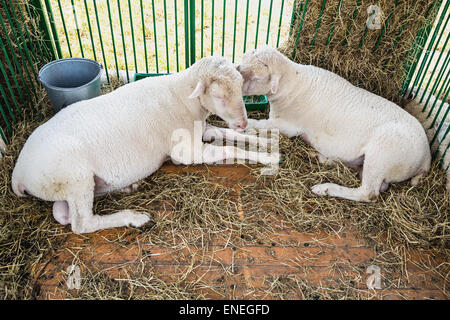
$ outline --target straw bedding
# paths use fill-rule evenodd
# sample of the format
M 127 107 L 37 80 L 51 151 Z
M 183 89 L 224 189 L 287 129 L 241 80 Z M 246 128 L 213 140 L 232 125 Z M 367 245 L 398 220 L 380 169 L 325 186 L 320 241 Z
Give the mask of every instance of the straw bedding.
M 431 0 L 403 0 L 395 1 L 387 0 L 375 1 L 383 13 L 380 30 L 367 30 L 366 23 L 368 16 L 366 9 L 375 2 L 369 0 L 351 1 L 332 0 L 327 2 L 321 17 L 319 27 L 317 28 L 319 18 L 321 14 L 323 1 L 308 1 L 305 9 L 305 1 L 297 1 L 297 11 L 290 38 L 279 50 L 298 63 L 315 65 L 334 72 L 348 80 L 353 84 L 377 94 L 397 103 L 401 100 L 399 95 L 405 74 L 405 67 L 416 59 L 415 54 L 409 54 L 415 38 L 424 22 L 431 21 L 438 8 L 432 6 L 435 1 Z

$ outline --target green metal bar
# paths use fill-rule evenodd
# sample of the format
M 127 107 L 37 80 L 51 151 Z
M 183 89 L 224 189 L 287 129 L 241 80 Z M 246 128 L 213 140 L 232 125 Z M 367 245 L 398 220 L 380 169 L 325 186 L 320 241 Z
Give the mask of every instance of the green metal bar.
M 48 20 L 51 28 L 53 39 L 54 44 L 56 48 L 57 56 L 59 59 L 63 58 L 62 50 L 61 49 L 60 42 L 57 30 L 56 31 L 56 26 L 53 12 L 52 7 L 49 0 L 45 0 L 46 11 L 47 11 L 48 16 Z
M 27 38 L 29 46 L 31 46 L 31 51 L 35 59 L 36 59 L 37 50 L 33 50 L 33 45 L 36 45 L 39 50 L 41 59 L 47 58 L 54 59 L 54 53 L 52 45 L 49 49 L 46 45 L 45 50 L 41 47 L 41 41 L 31 41 L 30 33 L 27 27 L 23 25 L 25 31 L 25 35 Z M 22 4 L 26 7 L 22 8 L 19 2 L 17 2 L 17 12 L 19 12 L 19 18 L 17 20 L 16 9 L 12 3 L 11 4 L 12 11 L 15 21 L 26 21 L 24 16 L 22 12 L 23 9 L 27 10 L 29 4 L 25 3 Z M 44 39 L 50 36 L 47 29 L 45 23 L 44 19 L 44 23 L 45 29 L 44 27 L 42 31 L 44 35 Z M 33 29 L 35 24 L 32 24 Z M 44 18 L 42 15 L 41 19 Z
M 7 76 L 6 71 L 3 66 L 3 63 L 0 63 L 0 72 L 3 74 L 7 88 L 10 94 L 10 98 L 12 99 L 13 103 L 18 114 L 21 114 L 21 111 L 18 105 L 18 103 L 16 99 L 16 97 L 12 88 L 9 80 Z
M 163 0 L 164 14 L 165 32 L 165 40 L 166 58 L 166 70 L 168 74 L 170 71 L 169 60 L 168 41 L 168 34 L 167 21 L 167 17 L 166 0 Z
M 435 151 L 432 156 L 433 159 L 436 158 L 436 157 L 441 146 L 443 142 L 444 142 L 450 131 L 450 126 L 448 126 L 443 136 L 442 135 L 442 139 L 439 143 Z M 445 152 L 442 157 L 442 160 L 445 157 L 447 150 L 445 150 Z M 442 122 L 446 122 L 444 120 L 444 118 Z M 438 134 L 438 132 L 437 132 L 434 134 Z M 450 146 L 450 142 L 448 145 Z M 447 148 L 448 150 L 448 147 Z
M 441 93 L 446 92 L 445 97 L 440 101 L 442 101 L 440 106 L 430 126 L 431 129 L 433 126 L 440 112 L 442 107 L 448 96 L 450 89 L 449 91 L 450 85 L 450 79 L 449 74 L 450 76 L 450 69 L 447 75 L 446 80 L 439 91 L 439 92 L 436 96 L 436 98 L 430 109 L 428 115 L 427 113 L 427 117 L 428 119 L 431 115 L 438 100 L 441 96 Z
M 184 18 L 185 38 L 185 65 L 186 69 L 189 68 L 190 63 L 189 54 L 189 2 L 190 1 L 186 0 L 184 2 Z
M 428 60 L 431 49 L 435 43 L 436 37 L 440 29 L 443 20 L 449 5 L 450 5 L 450 1 L 447 1 L 442 14 L 439 19 L 429 44 L 426 50 L 418 71 L 414 80 L 412 87 L 414 88 L 418 83 L 420 78 L 422 79 L 421 84 L 429 66 L 440 39 L 443 33 L 440 34 L 432 54 Z M 446 21 L 444 26 L 444 30 L 449 20 L 450 16 L 449 16 Z
M 270 29 L 272 13 L 273 4 L 273 0 L 271 0 L 270 4 L 268 20 L 268 24 L 266 38 L 266 44 L 268 44 L 269 40 Z
M 436 80 L 433 84 L 431 91 L 430 91 L 427 99 L 422 110 L 423 112 L 425 111 L 429 101 L 431 97 L 435 92 L 441 83 L 442 78 L 445 72 L 445 70 L 447 70 L 448 65 L 450 61 L 450 51 L 447 55 L 445 60 L 443 66 L 439 72 Z M 426 93 L 427 87 L 424 91 L 424 95 Z M 429 81 L 428 85 L 430 83 Z
M 72 7 L 74 19 L 76 30 L 77 35 L 80 48 L 82 57 L 84 58 L 84 52 L 82 43 L 80 33 L 80 28 L 78 22 L 76 8 L 73 0 L 71 0 Z
M 117 56 L 115 42 L 114 35 L 113 24 L 111 16 L 110 2 L 109 3 L 109 0 L 106 1 L 107 5 L 109 19 L 110 29 L 112 39 L 113 49 L 115 64 L 117 79 L 120 80 L 120 76 L 119 73 Z
M 246 51 L 247 38 L 248 26 L 249 8 L 249 0 L 247 0 L 246 9 L 246 16 L 245 25 L 244 36 L 244 40 L 243 53 L 247 52 Z
M 351 32 L 351 31 L 353 24 L 354 21 L 359 12 L 359 9 L 361 4 L 361 0 L 357 0 L 356 6 L 354 11 L 353 12 L 352 16 L 352 20 L 347 30 L 345 38 L 343 44 L 345 47 L 348 43 L 348 38 Z
M 203 59 L 204 55 L 204 0 L 201 0 L 201 56 Z
M 8 112 L 10 116 L 13 121 L 13 123 L 16 123 L 17 121 L 13 112 L 8 101 L 7 97 L 2 85 L 1 86 L 1 82 L 0 85 L 0 92 L 5 102 L 5 104 L 7 108 Z
M 93 1 L 94 5 L 95 14 L 96 18 L 97 28 L 98 31 L 101 48 L 104 66 L 105 66 L 105 70 L 108 83 L 110 83 L 110 81 L 107 63 L 103 45 L 102 34 L 98 16 L 98 13 L 96 4 L 96 0 Z
M 223 6 L 223 18 L 222 35 L 222 56 L 224 56 L 225 44 L 225 30 L 226 12 L 226 0 L 222 0 L 224 1 Z
M 238 0 L 235 0 L 235 9 L 234 26 L 233 39 L 233 43 L 232 60 L 233 64 L 235 61 L 235 54 L 236 38 L 237 20 L 238 11 L 237 13 Z
M 279 45 L 280 35 L 282 22 L 284 7 L 284 0 L 282 0 L 282 4 L 281 4 L 279 20 L 278 29 L 277 39 L 276 46 L 277 48 Z
M 62 22 L 64 31 L 67 44 L 70 57 L 74 56 L 72 54 L 70 42 L 67 30 L 66 25 L 62 8 L 60 1 L 61 0 L 58 0 L 58 7 L 59 9 Z
M 2 117 L 5 122 L 8 131 L 11 135 L 13 132 L 11 126 L 11 124 L 6 115 L 2 105 L 0 103 L 0 112 Z M 2 129 L 2 138 L 3 136 L 5 143 L 6 141 L 6 137 L 5 137 Z
M 447 45 L 450 38 L 450 33 L 449 33 L 444 44 L 437 60 L 431 74 L 428 82 L 426 86 L 420 99 L 419 103 L 422 103 L 424 97 L 429 87 L 438 66 L 443 54 L 446 50 Z M 444 60 L 443 66 L 439 72 L 436 80 L 434 83 L 436 84 L 437 82 L 444 70 L 446 70 L 446 66 L 448 62 L 448 58 L 450 57 L 450 52 L 449 52 Z
M 332 37 L 334 33 L 335 25 L 339 15 L 341 6 L 343 1 L 344 0 L 340 0 L 340 1 L 337 8 L 335 17 L 333 21 L 333 23 L 328 36 L 326 46 L 328 49 L 330 42 L 331 44 Z
M 0 127 L 0 135 L 5 143 L 7 143 L 8 139 L 7 139 L 3 129 Z M 0 108 L 1 110 L 1 106 L 0 104 Z
M 311 44 L 311 48 L 313 48 L 314 47 L 317 34 L 318 31 L 320 27 L 321 21 L 325 7 L 326 3 L 326 0 L 323 0 L 321 9 L 318 20 L 316 25 L 314 35 Z
M 211 52 L 211 56 L 213 55 L 214 49 L 214 20 L 215 6 L 215 2 L 216 1 L 212 0 L 212 5 L 211 22 L 211 46 L 210 50 Z
M 130 25 L 132 37 L 133 55 L 134 58 L 135 72 L 138 72 L 138 67 L 137 63 L 136 50 L 134 33 L 134 29 L 133 22 L 132 13 L 131 4 L 130 0 L 128 0 L 129 13 L 130 21 Z
M 196 46 L 195 39 L 196 41 L 195 34 L 195 6 L 195 0 L 190 0 L 189 4 L 190 6 L 189 10 L 190 16 L 190 65 L 194 64 L 196 60 Z
M 15 75 L 16 70 L 15 69 L 12 65 L 10 59 L 3 41 L 1 37 L 0 38 L 0 46 L 4 54 L 5 59 L 8 66 L 11 72 L 13 80 L 19 92 L 20 98 L 21 96 L 22 103 L 26 103 L 26 99 L 24 97 L 23 92 L 20 85 L 19 84 Z M 18 73 L 22 80 L 24 87 L 27 87 L 25 80 L 22 73 L 19 69 L 17 73 Z M 27 98 L 28 100 L 29 98 L 29 90 L 26 90 Z
M 303 11 L 301 19 L 297 33 L 294 49 L 292 55 L 292 59 L 294 59 L 298 43 L 300 36 L 300 35 L 305 18 L 306 10 L 307 10 L 308 0 L 306 0 L 304 4 Z M 303 5 L 303 2 L 302 3 Z
M 430 143 L 430 145 L 433 145 L 434 142 L 437 138 L 438 134 L 442 128 L 442 127 L 446 121 L 445 120 L 447 117 L 450 111 L 450 107 L 449 106 L 443 116 L 443 118 L 439 125 L 438 126 Z M 438 110 L 438 113 L 436 113 L 435 118 L 434 118 L 431 126 L 430 127 L 434 126 L 435 121 L 436 122 L 438 115 L 439 114 L 441 110 L 445 100 L 448 96 L 449 92 L 447 90 L 446 98 L 442 101 L 441 105 Z
M 26 39 L 27 40 L 23 39 L 24 43 L 23 44 L 31 53 L 35 61 L 37 60 L 37 55 L 35 54 L 39 54 L 32 48 L 33 43 L 31 40 L 31 38 L 27 27 L 24 27 L 25 32 L 23 38 L 27 37 L 26 38 Z M 19 9 L 20 16 L 21 14 L 21 19 L 18 18 L 16 14 L 16 10 L 13 4 L 11 2 L 11 8 L 10 10 L 12 14 L 12 16 L 16 22 L 17 28 L 18 29 L 20 34 L 23 35 L 21 26 L 23 26 L 23 23 L 19 23 L 19 21 L 25 21 L 25 20 L 20 10 Z M 40 57 L 45 57 L 45 55 L 40 46 L 38 46 L 40 50 Z
M 141 18 L 143 37 L 143 44 L 144 48 L 145 62 L 146 71 L 148 74 L 148 59 L 146 42 L 145 25 L 143 7 L 143 1 L 141 0 L 140 1 Z
M 123 29 L 122 17 L 120 4 L 120 0 L 117 0 L 117 2 L 119 18 L 121 33 L 122 42 L 124 57 L 125 66 L 126 68 L 127 82 L 130 82 L 129 75 L 128 63 L 127 56 L 126 48 L 125 43 L 125 37 Z
M 14 37 L 18 40 L 20 35 L 20 40 L 22 41 L 21 45 L 17 46 L 24 52 L 31 69 L 33 73 L 35 79 L 37 79 L 37 74 L 35 69 L 34 66 L 33 60 L 31 59 L 28 47 L 26 46 L 26 42 L 20 28 L 17 28 L 18 33 L 19 31 L 19 36 L 17 35 L 15 25 L 13 22 L 8 9 L 6 5 L 5 0 L 3 0 L 4 9 L 7 16 L 7 18 L 13 32 Z M 11 53 L 14 54 L 14 52 Z M 6 31 L 6 26 L 5 29 Z
M 88 29 L 90 34 L 90 38 L 92 47 L 93 56 L 95 61 L 97 60 L 95 47 L 92 30 L 90 20 L 89 10 L 87 4 L 86 0 L 84 0 L 85 9 L 87 22 L 88 22 Z
M 257 21 L 256 29 L 255 40 L 255 47 L 254 47 L 256 50 L 258 42 L 259 28 L 260 19 L 261 7 L 261 0 L 259 0 L 258 8 Z
M 176 51 L 176 61 L 177 71 L 178 73 L 180 69 L 179 66 L 179 57 L 178 40 L 178 27 L 177 10 L 177 0 L 174 0 L 174 4 L 175 28 L 175 33 Z M 202 31 L 203 33 L 203 30 Z
M 388 25 L 391 18 L 398 4 L 398 0 L 395 0 L 394 3 L 395 4 L 394 8 L 390 13 L 385 22 L 382 30 L 372 51 L 374 54 L 378 48 L 381 42 L 381 40 L 384 36 Z
M 424 70 L 423 71 L 419 81 L 417 85 L 417 87 L 421 87 L 425 78 L 427 72 L 429 68 L 435 54 L 437 50 L 437 48 L 443 35 L 447 25 L 450 18 L 450 15 L 448 15 L 447 19 L 444 25 L 442 30 L 439 35 L 435 45 L 433 49 L 432 53 L 428 60 L 427 64 Z M 435 67 L 435 69 L 437 65 L 436 63 Z
M 39 1 L 33 0 L 28 3 L 23 3 L 23 8 L 18 1 L 17 4 L 18 10 L 20 17 L 21 21 L 26 21 L 22 11 L 25 10 L 30 17 L 38 17 L 39 22 L 38 29 L 36 29 L 35 24 L 31 24 L 32 29 L 33 27 L 34 34 L 42 34 L 42 38 L 37 41 L 32 41 L 27 27 L 24 28 L 26 32 L 28 40 L 30 45 L 36 44 L 41 54 L 42 59 L 54 60 L 56 57 L 56 53 L 53 47 L 50 35 L 50 32 L 45 19 L 44 12 L 42 9 L 42 3 Z M 30 5 L 33 5 L 33 14 L 30 9 Z
M 152 16 L 154 31 L 154 43 L 155 51 L 156 69 L 157 73 L 159 73 L 159 69 L 158 52 L 157 41 L 156 22 L 156 18 L 155 9 L 154 0 L 152 0 L 152 12 L 153 16 Z M 188 0 L 184 0 L 186 1 Z
M 20 54 L 21 59 L 24 63 L 20 64 L 16 57 L 16 54 L 14 50 L 13 46 L 11 42 L 10 37 L 6 37 L 7 43 L 9 49 L 11 54 L 10 56 L 13 58 L 16 68 L 21 75 L 25 73 L 28 79 L 31 86 L 31 90 L 36 100 L 37 98 L 36 93 L 37 91 L 33 81 L 30 75 L 33 71 L 33 69 L 30 73 L 28 69 L 33 67 L 29 65 L 30 64 L 25 62 L 26 59 L 25 59 L 23 51 L 21 47 L 22 46 L 18 46 L 19 56 Z M 0 23 L 2 27 L 4 34 L 8 34 L 7 31 L 5 23 L 3 19 L 2 15 L 0 15 Z M 26 72 L 22 72 L 22 65 L 25 71 Z M 15 35 L 14 31 L 13 34 Z
M 293 7 L 291 15 L 291 19 L 289 33 L 289 38 L 291 37 L 294 25 L 294 21 L 297 15 L 296 16 L 297 10 L 297 0 L 294 0 Z
M 418 33 L 412 46 L 412 48 L 407 54 L 407 59 L 406 57 L 407 64 L 404 69 L 407 70 L 407 74 L 401 88 L 401 94 L 405 96 L 408 95 L 408 89 L 410 84 L 419 60 L 419 58 L 423 51 L 423 47 L 427 40 L 433 23 L 431 22 L 421 28 Z M 429 15 L 433 13 L 436 6 L 439 7 L 443 0 L 439 0 L 431 4 L 425 15 L 425 18 L 428 19 Z M 411 56 L 413 56 L 413 62 L 408 62 L 411 60 Z

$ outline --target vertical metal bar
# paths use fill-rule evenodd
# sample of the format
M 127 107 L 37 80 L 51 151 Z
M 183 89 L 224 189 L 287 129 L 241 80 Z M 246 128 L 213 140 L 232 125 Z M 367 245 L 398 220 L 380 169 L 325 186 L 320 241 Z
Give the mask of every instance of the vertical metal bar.
M 153 16 L 152 16 L 154 31 L 154 43 L 155 51 L 156 69 L 157 73 L 159 73 L 159 66 L 157 42 L 156 22 L 156 18 L 155 9 L 154 0 L 152 0 L 152 12 Z M 184 0 L 186 1 L 188 0 Z
M 104 50 L 103 42 L 102 38 L 102 34 L 98 16 L 98 13 L 96 4 L 96 0 L 93 0 L 95 13 L 97 26 L 99 37 L 101 48 L 103 60 L 105 68 L 106 75 L 108 83 L 110 83 L 108 68 Z
M 145 62 L 146 71 L 148 74 L 148 63 L 147 48 L 146 43 L 145 24 L 144 19 L 143 4 L 143 0 L 140 0 L 141 19 L 143 36 L 143 44 L 144 48 Z
M 222 56 L 224 56 L 225 44 L 225 35 L 226 11 L 226 0 L 223 0 L 223 17 L 222 34 Z
M 204 55 L 204 0 L 201 0 L 201 56 L 203 59 Z
M 244 38 L 243 53 L 247 52 L 246 51 L 247 37 L 248 26 L 249 8 L 249 0 L 247 0 L 246 9 L 246 18 L 245 23 Z
M 426 74 L 427 73 L 434 56 L 435 52 L 436 53 L 438 45 L 440 44 L 440 41 L 444 32 L 446 29 L 447 24 L 450 18 L 450 15 L 448 15 L 447 19 L 443 27 L 442 31 L 441 31 L 434 47 L 432 51 L 432 53 L 428 60 L 428 62 L 424 70 L 423 70 L 421 78 L 418 83 L 417 86 L 419 89 L 422 85 Z M 443 52 L 442 50 L 441 53 Z
M 361 0 L 357 0 L 355 9 L 354 10 L 352 16 L 351 23 L 350 23 L 348 28 L 346 34 L 343 44 L 345 47 L 348 43 L 348 38 L 351 32 L 352 27 L 354 23 L 354 21 L 359 12 L 359 9 L 361 4 Z
M 212 0 L 212 4 L 211 21 L 211 46 L 210 50 L 211 52 L 211 56 L 213 55 L 214 49 L 214 20 L 215 2 L 216 1 Z
M 449 64 L 450 60 L 450 51 L 447 55 L 442 67 L 439 72 L 437 77 L 433 84 L 431 91 L 430 91 L 427 99 L 422 110 L 423 111 L 425 111 L 429 101 L 432 95 L 433 95 L 440 84 L 443 76 Z M 421 103 L 424 96 L 425 95 L 429 85 L 431 81 L 429 81 L 429 82 L 423 93 L 421 100 L 419 102 Z M 444 50 L 441 51 L 444 52 Z
M 296 19 L 297 7 L 297 0 L 294 0 L 293 7 L 291 15 L 291 19 L 289 33 L 289 38 L 291 37 L 293 29 L 294 23 L 295 17 Z
M 406 61 L 413 59 L 412 63 L 407 62 L 405 69 L 407 73 L 401 89 L 401 94 L 405 96 L 408 94 L 408 89 L 411 82 L 418 63 L 423 51 L 423 47 L 427 41 L 433 23 L 429 23 L 423 26 L 418 32 L 416 37 L 413 43 L 412 48 L 407 54 Z M 439 8 L 443 0 L 438 0 L 430 5 L 425 15 L 426 20 L 431 17 L 429 15 L 434 13 L 435 8 Z
M 24 52 L 35 79 L 37 79 L 37 75 L 33 61 L 31 58 L 28 47 L 26 46 L 26 42 L 20 28 L 17 28 L 18 33 L 19 31 L 19 37 L 16 32 L 15 29 L 15 25 L 12 20 L 10 14 L 6 5 L 5 0 L 3 0 L 4 9 L 7 16 L 7 18 L 13 32 L 14 37 L 19 40 L 20 35 L 20 40 L 22 41 L 21 45 L 17 46 Z
M 236 38 L 237 20 L 238 11 L 237 13 L 238 0 L 235 0 L 235 11 L 234 26 L 233 43 L 232 61 L 234 64 L 235 58 L 235 54 Z
M 19 109 L 18 103 L 16 99 L 15 94 L 11 86 L 10 82 L 8 78 L 5 70 L 3 66 L 3 63 L 0 63 L 0 72 L 2 73 L 5 80 L 6 85 L 10 94 L 10 98 L 12 99 L 13 103 L 18 114 L 22 113 L 21 112 L 20 107 Z
M 179 72 L 179 56 L 178 39 L 178 27 L 177 10 L 177 0 L 174 0 L 175 21 L 175 36 L 176 54 L 176 60 L 177 72 Z M 203 33 L 203 30 L 202 31 Z
M 17 121 L 13 112 L 10 106 L 5 92 L 0 82 L 0 92 L 5 102 L 5 104 L 8 110 L 8 112 L 10 116 L 13 121 L 13 123 L 16 123 Z
M 61 59 L 62 58 L 63 58 L 62 52 L 59 39 L 58 32 L 57 33 L 52 6 L 49 0 L 45 0 L 45 5 L 47 10 L 48 18 L 49 23 L 51 28 L 53 39 L 56 48 L 57 54 L 57 58 Z
M 165 33 L 165 40 L 166 58 L 166 70 L 168 74 L 170 71 L 169 60 L 168 41 L 168 37 L 167 18 L 167 13 L 166 4 L 166 0 L 163 0 L 164 15 Z
M 115 64 L 117 79 L 120 80 L 120 76 L 119 73 L 117 56 L 115 44 L 114 34 L 112 18 L 111 17 L 111 13 L 110 4 L 109 0 L 106 0 L 108 12 L 109 19 L 110 29 L 112 40 L 114 56 Z
M 282 22 L 284 7 L 284 0 L 282 0 L 280 11 L 279 21 L 278 28 L 278 32 L 277 36 L 276 47 L 280 46 L 279 45 L 280 35 Z
M 300 35 L 305 18 L 306 10 L 307 10 L 308 0 L 306 0 L 304 4 L 303 11 L 299 26 L 297 33 L 296 39 L 293 52 L 292 55 L 292 59 L 294 59 L 300 36 Z
M 438 44 L 443 33 L 440 34 L 437 41 L 431 56 L 429 57 L 430 51 L 436 39 L 436 37 L 440 29 L 443 20 L 447 11 L 449 4 L 450 6 L 450 1 L 447 1 L 442 14 L 439 19 L 429 44 L 426 50 L 421 63 L 419 69 L 413 82 L 412 89 L 416 86 L 421 78 L 420 85 L 422 82 L 424 77 L 433 57 Z M 445 27 L 449 21 L 450 15 L 449 15 L 445 23 L 443 31 Z
M 72 8 L 74 19 L 76 30 L 77 35 L 80 48 L 82 57 L 84 58 L 84 52 L 82 43 L 79 29 L 80 30 L 78 22 L 76 8 L 73 0 L 71 0 Z
M 326 3 L 326 0 L 323 0 L 321 9 L 316 26 L 313 38 L 311 44 L 311 48 L 314 47 L 317 34 L 318 31 L 320 27 L 321 21 L 325 7 Z
M 18 46 L 18 51 L 23 63 L 19 65 L 19 62 L 16 57 L 16 52 L 15 54 L 14 48 L 11 42 L 10 37 L 6 37 L 8 47 L 11 53 L 11 57 L 13 58 L 16 68 L 20 74 L 25 73 L 30 84 L 35 99 L 37 99 L 36 92 L 36 88 L 32 79 L 30 75 L 33 72 L 32 65 L 31 67 L 29 63 L 26 63 L 23 51 L 21 46 Z M 4 34 L 8 34 L 7 31 L 2 15 L 0 15 L 0 23 L 2 27 Z M 22 72 L 22 66 L 25 71 L 26 72 Z M 29 72 L 29 68 L 31 68 L 32 72 Z M 13 33 L 15 37 L 15 32 L 13 32 Z
M 70 57 L 74 56 L 72 54 L 70 42 L 67 30 L 66 25 L 62 8 L 60 0 L 58 0 L 58 7 L 59 9 L 62 22 L 64 31 L 67 44 Z
M 1 37 L 0 38 L 0 45 L 5 57 L 5 59 L 11 72 L 12 73 L 14 82 L 19 92 L 19 94 L 23 103 L 25 103 L 25 99 L 20 85 L 18 84 L 17 79 L 14 73 L 16 71 L 13 67 L 10 60 L 5 46 L 3 41 Z M 17 72 L 21 78 L 24 86 L 25 87 L 27 86 L 24 78 L 22 73 L 19 69 L 18 71 L 20 72 Z M 27 97 L 29 100 L 29 90 L 26 90 Z
M 12 134 L 12 130 L 11 125 L 6 115 L 2 105 L 0 103 L 0 112 L 3 119 L 6 125 L 7 129 L 10 134 Z M 2 135 L 3 136 L 5 141 L 6 141 L 6 137 Z M 3 130 L 2 131 L 3 133 Z
M 398 4 L 398 0 L 395 0 L 394 3 L 395 4 L 394 8 L 390 13 L 384 24 L 383 28 L 372 51 L 375 52 L 378 48 L 381 42 L 382 37 L 383 38 L 390 20 Z
M 257 21 L 256 30 L 255 41 L 255 45 L 254 47 L 256 50 L 258 42 L 259 26 L 260 20 L 261 4 L 261 0 L 259 0 L 258 8 Z
M 94 60 L 97 60 L 95 46 L 92 31 L 90 20 L 89 10 L 87 4 L 86 0 L 84 0 L 84 1 L 86 16 L 88 24 L 88 29 L 90 34 L 90 38 L 92 47 L 92 49 Z
M 117 2 L 119 18 L 121 33 L 122 42 L 124 57 L 125 66 L 126 68 L 127 82 L 130 82 L 129 75 L 128 63 L 127 56 L 126 48 L 125 43 L 125 37 L 123 29 L 122 17 L 120 4 L 120 0 L 117 0 Z
M 132 14 L 131 2 L 128 0 L 129 13 L 130 21 L 130 25 L 132 37 L 133 54 L 134 60 L 135 72 L 138 72 L 138 67 L 137 63 L 136 50 L 135 43 L 134 30 Z
M 270 3 L 269 13 L 268 20 L 268 24 L 266 38 L 266 44 L 268 44 L 270 31 L 271 20 L 273 4 L 273 0 L 271 0 Z
M 196 41 L 195 34 L 195 29 L 196 31 L 195 24 L 195 0 L 190 0 L 190 7 L 189 9 L 190 15 L 190 63 L 191 65 L 195 63 L 196 59 L 196 46 L 195 39 Z

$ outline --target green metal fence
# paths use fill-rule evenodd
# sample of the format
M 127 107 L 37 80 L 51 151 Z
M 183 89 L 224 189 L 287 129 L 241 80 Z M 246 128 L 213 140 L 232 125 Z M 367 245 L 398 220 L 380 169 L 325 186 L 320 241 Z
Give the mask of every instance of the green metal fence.
M 0 135 L 5 140 L 13 134 L 14 124 L 28 112 L 34 112 L 39 98 L 37 94 L 41 88 L 36 79 L 38 70 L 45 62 L 55 59 L 75 56 L 93 59 L 104 65 L 108 81 L 119 75 L 119 71 L 125 70 L 127 80 L 132 80 L 132 72 L 162 73 L 179 71 L 189 66 L 202 56 L 219 55 L 228 57 L 233 61 L 239 61 L 243 53 L 262 44 L 269 44 L 277 48 L 291 35 L 304 36 L 301 23 L 296 31 L 292 22 L 307 11 L 297 8 L 306 8 L 313 1 L 303 0 L 77 0 L 32 0 L 28 2 L 9 0 L 0 0 L 3 7 L 0 11 L 0 51 L 2 57 L 0 67 Z M 421 88 L 419 100 L 430 117 L 434 117 L 433 126 L 437 129 L 432 143 L 438 141 L 440 150 L 446 154 L 450 144 L 445 144 L 449 129 L 448 122 L 450 83 L 450 60 L 448 47 L 450 0 L 435 1 L 435 6 L 441 8 L 433 24 L 423 26 L 411 50 L 402 94 L 411 95 L 412 88 Z M 362 0 L 340 0 L 335 17 L 339 17 L 339 8 L 347 2 L 359 7 Z M 320 0 L 322 12 L 331 1 Z M 321 27 L 320 17 L 314 30 Z M 314 39 L 310 50 L 314 50 Z

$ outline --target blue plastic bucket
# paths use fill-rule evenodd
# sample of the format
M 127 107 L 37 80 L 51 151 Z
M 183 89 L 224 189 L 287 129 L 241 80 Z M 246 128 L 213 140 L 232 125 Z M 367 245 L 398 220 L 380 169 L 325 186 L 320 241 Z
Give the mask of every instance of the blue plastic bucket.
M 100 95 L 100 85 L 102 66 L 95 61 L 83 58 L 67 58 L 53 61 L 42 67 L 39 72 L 39 79 L 44 86 L 49 97 L 53 107 L 56 112 L 69 105 L 79 101 L 96 97 Z

